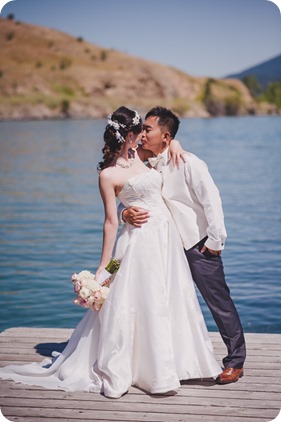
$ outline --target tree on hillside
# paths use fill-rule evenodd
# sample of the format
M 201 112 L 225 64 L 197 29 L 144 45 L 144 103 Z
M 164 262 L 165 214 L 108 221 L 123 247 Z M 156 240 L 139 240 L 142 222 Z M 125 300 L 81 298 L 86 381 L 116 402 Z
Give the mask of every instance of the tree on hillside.
M 246 86 L 249 90 L 251 94 L 253 97 L 257 97 L 262 91 L 262 87 L 261 86 L 257 80 L 255 75 L 246 75 L 242 80 L 242 81 Z
M 261 97 L 263 99 L 268 102 L 276 105 L 278 109 L 281 109 L 281 83 L 279 82 L 273 82 L 269 84 L 266 90 Z

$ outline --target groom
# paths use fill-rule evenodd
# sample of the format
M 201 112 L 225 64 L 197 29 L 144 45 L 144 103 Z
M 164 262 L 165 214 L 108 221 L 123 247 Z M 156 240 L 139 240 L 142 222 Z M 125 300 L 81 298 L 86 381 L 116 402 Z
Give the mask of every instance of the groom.
M 172 111 L 162 107 L 155 107 L 146 114 L 143 128 L 142 141 L 142 148 L 153 152 L 154 157 L 148 159 L 151 166 L 161 173 L 163 181 L 162 195 L 171 213 L 176 224 L 183 243 L 185 253 L 195 282 L 210 310 L 217 325 L 228 352 L 227 356 L 223 359 L 224 369 L 217 379 L 218 384 L 225 384 L 237 381 L 243 374 L 243 366 L 246 355 L 246 349 L 242 326 L 228 287 L 226 283 L 221 255 L 225 243 L 226 235 L 222 206 L 219 192 L 211 176 L 205 163 L 193 154 L 187 153 L 185 163 L 181 162 L 178 168 L 174 167 L 168 157 L 168 153 L 170 142 L 176 135 L 180 121 Z M 139 227 L 147 221 L 149 215 L 136 207 L 123 209 L 122 220 L 134 226 Z

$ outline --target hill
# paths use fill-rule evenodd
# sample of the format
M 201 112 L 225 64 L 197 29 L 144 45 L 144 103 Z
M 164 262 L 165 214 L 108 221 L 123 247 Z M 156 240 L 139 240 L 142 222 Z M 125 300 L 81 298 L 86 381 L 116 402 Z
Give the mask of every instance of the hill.
M 274 82 L 281 82 L 281 55 L 276 57 L 257 65 L 238 73 L 227 76 L 226 78 L 236 78 L 241 80 L 247 76 L 255 76 L 257 81 L 263 88 L 267 87 L 269 83 Z
M 56 30 L 0 18 L 0 119 L 20 119 L 105 117 L 114 109 L 122 104 L 138 109 L 141 113 L 158 104 L 171 108 L 181 116 L 197 116 L 236 115 L 274 111 L 270 105 L 259 106 L 255 103 L 247 88 L 241 81 L 233 79 L 224 80 L 192 77 L 174 68 L 144 60 L 113 50 L 103 48 L 85 41 L 80 37 L 76 38 Z

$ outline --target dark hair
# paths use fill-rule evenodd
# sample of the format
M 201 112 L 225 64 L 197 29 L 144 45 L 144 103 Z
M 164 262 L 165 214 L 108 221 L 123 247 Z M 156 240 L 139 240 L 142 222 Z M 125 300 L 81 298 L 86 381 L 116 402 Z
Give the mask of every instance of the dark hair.
M 119 124 L 119 128 L 117 129 L 111 124 L 107 124 L 104 134 L 104 140 L 105 144 L 102 150 L 103 154 L 103 159 L 98 165 L 98 171 L 100 171 L 107 167 L 111 165 L 117 157 L 122 145 L 122 141 L 118 140 L 119 133 L 124 140 L 130 131 L 135 134 L 139 134 L 142 130 L 142 119 L 140 118 L 137 124 L 133 121 L 138 115 L 135 111 L 122 106 L 115 110 L 112 114 L 109 119 L 113 122 Z
M 177 132 L 179 127 L 180 121 L 176 115 L 170 110 L 166 108 L 158 106 L 157 106 L 153 108 L 146 114 L 145 119 L 146 119 L 150 117 L 154 117 L 154 116 L 159 118 L 158 122 L 159 126 L 166 127 L 170 134 L 172 139 L 174 138 Z

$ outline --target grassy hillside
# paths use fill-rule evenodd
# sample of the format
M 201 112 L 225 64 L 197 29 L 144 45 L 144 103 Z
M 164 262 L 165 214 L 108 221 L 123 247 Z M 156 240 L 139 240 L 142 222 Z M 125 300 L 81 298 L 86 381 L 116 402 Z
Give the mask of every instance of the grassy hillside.
M 5 19 L 0 19 L 0 119 L 60 118 L 67 117 L 79 118 L 96 117 L 103 117 L 121 104 L 136 108 L 143 113 L 153 106 L 159 104 L 169 107 L 182 116 L 208 116 L 212 115 L 257 113 L 261 109 L 254 102 L 248 90 L 240 80 L 221 80 L 192 77 L 173 68 L 136 58 L 114 50 L 105 49 L 87 42 L 80 37 L 75 38 L 59 31 Z M 267 113 L 273 107 L 265 105 L 263 111 Z

